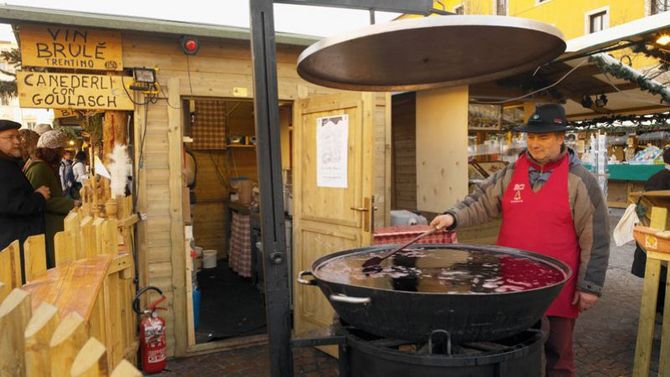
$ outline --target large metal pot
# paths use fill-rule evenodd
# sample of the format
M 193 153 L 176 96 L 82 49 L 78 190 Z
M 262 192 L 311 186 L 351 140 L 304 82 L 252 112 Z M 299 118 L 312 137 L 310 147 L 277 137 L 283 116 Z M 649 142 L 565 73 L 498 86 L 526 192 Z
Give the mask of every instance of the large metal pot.
M 435 292 L 416 292 L 366 287 L 329 281 L 319 276 L 320 268 L 331 261 L 345 255 L 370 255 L 387 250 L 394 245 L 386 245 L 343 251 L 325 256 L 315 261 L 312 266 L 312 271 L 299 272 L 298 282 L 305 285 L 318 285 L 342 320 L 360 329 L 379 336 L 419 342 L 427 340 L 434 330 L 443 330 L 449 333 L 452 343 L 502 339 L 529 328 L 541 318 L 572 273 L 567 265 L 553 258 L 530 252 L 496 246 L 454 244 L 450 245 L 420 245 L 420 249 L 451 249 L 475 252 L 502 253 L 517 257 L 529 258 L 560 270 L 565 276 L 560 282 L 529 290 L 513 292 L 479 294 Z

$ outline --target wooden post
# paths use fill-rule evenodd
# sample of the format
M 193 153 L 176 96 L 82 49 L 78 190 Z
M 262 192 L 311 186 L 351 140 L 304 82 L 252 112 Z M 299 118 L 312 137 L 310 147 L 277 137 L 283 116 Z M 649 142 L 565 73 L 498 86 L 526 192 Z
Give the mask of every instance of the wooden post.
M 103 159 L 104 163 L 109 163 L 109 156 L 113 151 L 114 146 L 117 144 L 122 145 L 126 145 L 127 136 L 126 127 L 126 122 L 128 118 L 126 111 L 106 111 L 104 116 L 103 131 Z
M 24 332 L 31 316 L 31 303 L 29 293 L 19 289 L 14 289 L 0 305 L 0 376 L 10 376 L 25 377 L 25 343 Z
M 35 277 L 45 273 L 47 269 L 46 262 L 46 254 L 45 235 L 41 234 L 28 237 L 24 243 L 25 281 L 30 281 Z
M 0 280 L 5 284 L 4 288 L 0 289 L 0 301 L 9 295 L 12 289 L 22 287 L 19 242 L 17 239 L 0 252 Z
M 117 366 L 109 377 L 142 377 L 142 373 L 134 367 L 131 363 L 126 360 L 122 360 Z
M 51 372 L 49 350 L 49 343 L 52 336 L 58 325 L 59 316 L 56 307 L 46 303 L 42 303 L 36 310 L 28 324 L 25 331 L 26 377 L 36 377 L 49 376 Z
M 70 375 L 72 377 L 91 377 L 108 376 L 108 368 L 106 356 L 106 350 L 104 345 L 94 338 L 90 338 L 78 353 L 73 363 Z
M 55 261 L 56 267 L 64 263 L 72 261 L 77 260 L 76 248 L 74 247 L 75 243 L 73 241 L 74 236 L 72 232 L 64 231 L 62 232 L 57 232 L 54 236 L 54 241 Z
M 94 220 L 93 225 L 95 232 L 95 255 L 105 253 L 105 250 L 103 246 L 103 235 L 104 231 L 105 219 L 101 217 L 99 217 Z
M 118 220 L 114 218 L 109 218 L 105 220 L 102 226 L 102 253 L 106 253 L 114 255 L 118 255 Z
M 640 315 L 636 342 L 633 372 L 633 377 L 648 377 L 653 349 L 653 341 L 656 313 L 656 307 L 660 278 L 660 269 L 662 260 L 668 261 L 667 254 L 654 252 L 643 243 L 638 241 L 647 253 L 647 259 L 643 284 L 643 291 L 640 308 Z M 652 207 L 650 227 L 661 230 L 665 228 L 667 217 L 667 208 Z M 663 352 L 669 353 L 670 339 L 662 339 L 661 346 L 661 359 L 659 364 L 660 376 L 667 377 L 670 372 L 670 365 L 668 365 L 668 355 L 663 355 Z M 665 316 L 662 331 L 664 335 L 670 330 L 670 323 Z M 666 299 L 670 292 L 666 292 Z
M 77 257 L 74 259 L 79 259 L 83 257 L 83 255 L 81 252 L 81 233 L 80 229 L 82 216 L 81 216 L 78 211 L 72 210 L 64 220 L 64 230 L 70 233 L 72 238 L 73 254 Z
M 79 350 L 84 344 L 88 337 L 88 333 L 85 322 L 81 316 L 75 312 L 70 312 L 62 321 L 55 331 L 52 337 L 49 345 L 50 349 L 51 373 L 51 377 L 70 377 L 70 371 L 74 360 Z
M 80 226 L 81 242 L 81 257 L 87 257 L 96 255 L 97 253 L 95 250 L 96 243 L 95 230 L 93 223 L 94 219 L 90 216 L 86 216 L 82 221 Z

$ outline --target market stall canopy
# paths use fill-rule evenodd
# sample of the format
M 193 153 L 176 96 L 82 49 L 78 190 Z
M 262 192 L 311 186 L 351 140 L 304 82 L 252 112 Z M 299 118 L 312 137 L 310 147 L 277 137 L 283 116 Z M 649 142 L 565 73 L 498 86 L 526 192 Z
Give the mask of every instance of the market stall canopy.
M 567 48 L 565 53 L 551 63 L 502 80 L 492 81 L 471 86 L 470 93 L 473 102 L 510 105 L 524 101 L 547 102 L 563 102 L 570 120 L 581 120 L 628 114 L 642 114 L 664 112 L 670 109 L 669 97 L 670 93 L 665 84 L 670 80 L 668 73 L 652 67 L 640 71 L 629 67 L 630 59 L 625 56 L 617 60 L 606 52 L 628 48 L 640 48 L 655 41 L 659 35 L 670 32 L 670 12 L 664 12 L 567 41 Z M 535 91 L 532 96 L 527 95 Z
M 494 80 L 533 69 L 550 61 L 564 52 L 566 45 L 559 30 L 550 25 L 527 19 L 509 17 L 456 15 L 396 21 L 370 26 L 358 31 L 326 38 L 307 48 L 299 57 L 298 72 L 307 81 L 333 88 L 366 91 L 390 91 L 415 90 L 454 85 L 470 84 Z

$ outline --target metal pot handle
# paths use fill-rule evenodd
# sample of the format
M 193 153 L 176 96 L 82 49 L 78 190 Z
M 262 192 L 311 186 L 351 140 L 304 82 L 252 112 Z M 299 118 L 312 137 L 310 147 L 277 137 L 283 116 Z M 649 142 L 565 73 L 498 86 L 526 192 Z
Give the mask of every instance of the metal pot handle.
M 353 297 L 347 296 L 343 294 L 334 294 L 330 295 L 330 297 L 331 302 L 332 301 L 344 303 L 355 304 L 370 304 L 372 300 L 368 297 Z
M 308 280 L 303 277 L 306 276 L 310 276 L 314 277 L 312 271 L 303 271 L 299 272 L 298 277 L 297 279 L 298 283 L 305 285 L 316 285 L 316 279 L 312 279 Z

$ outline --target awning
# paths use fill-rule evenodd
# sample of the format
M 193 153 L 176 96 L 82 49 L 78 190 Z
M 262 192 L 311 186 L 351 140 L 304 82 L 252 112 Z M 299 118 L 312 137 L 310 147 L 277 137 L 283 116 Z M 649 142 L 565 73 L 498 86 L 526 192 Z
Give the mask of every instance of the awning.
M 588 56 L 624 49 L 633 45 L 646 42 L 651 43 L 661 34 L 670 32 L 670 11 L 634 21 L 567 41 L 567 52 L 552 62 L 535 70 L 494 82 L 470 86 L 470 91 L 473 102 L 497 104 L 512 104 L 530 100 L 538 103 L 551 102 L 564 102 L 567 114 L 571 120 L 591 119 L 610 115 L 629 114 L 643 114 L 663 112 L 670 110 L 670 104 L 661 101 L 662 97 L 641 89 L 639 81 L 620 78 L 611 73 L 604 73 L 602 67 Z M 630 69 L 630 75 L 639 78 L 655 80 L 648 83 L 657 89 L 656 84 L 663 85 L 670 80 L 670 74 L 652 68 Z M 609 64 L 616 64 L 620 62 L 609 56 L 599 55 Z M 596 99 L 606 98 L 607 102 L 603 107 L 595 105 Z M 541 88 L 547 88 L 527 97 L 526 95 Z M 586 108 L 582 103 L 588 104 L 589 99 L 595 104 Z M 621 63 L 629 65 L 628 58 L 622 58 Z M 633 60 L 635 56 L 632 52 L 629 56 Z

